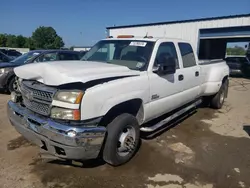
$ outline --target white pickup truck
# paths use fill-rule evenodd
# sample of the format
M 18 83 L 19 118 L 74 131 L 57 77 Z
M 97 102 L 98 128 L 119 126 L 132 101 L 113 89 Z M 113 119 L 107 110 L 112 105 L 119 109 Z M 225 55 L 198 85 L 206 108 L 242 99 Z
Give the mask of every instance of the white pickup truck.
M 229 68 L 224 61 L 207 62 L 199 65 L 197 57 L 189 43 L 184 40 L 151 38 L 151 37 L 138 38 L 131 36 L 119 36 L 115 38 L 108 38 L 100 41 L 85 55 L 81 61 L 70 61 L 29 64 L 13 69 L 18 78 L 19 92 L 11 93 L 11 99 L 8 103 L 8 114 L 10 121 L 17 131 L 29 140 L 50 153 L 60 158 L 76 160 L 83 160 L 96 158 L 100 156 L 109 164 L 116 166 L 126 163 L 134 156 L 139 146 L 140 131 L 151 132 L 157 130 L 163 125 L 194 107 L 203 99 L 209 102 L 210 106 L 217 109 L 221 108 L 227 95 Z M 150 121 L 167 113 L 170 114 L 166 118 L 156 124 L 150 126 Z

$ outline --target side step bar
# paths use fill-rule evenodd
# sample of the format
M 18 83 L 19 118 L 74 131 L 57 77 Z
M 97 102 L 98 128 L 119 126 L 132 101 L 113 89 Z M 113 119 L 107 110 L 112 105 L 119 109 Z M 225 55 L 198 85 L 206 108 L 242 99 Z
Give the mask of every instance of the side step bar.
M 197 107 L 198 105 L 202 103 L 202 99 L 200 99 L 190 105 L 184 108 L 169 116 L 165 119 L 152 126 L 148 127 L 141 127 L 140 130 L 144 132 L 152 132 L 156 130 L 172 120 L 183 114 L 188 111 L 192 109 L 193 108 Z

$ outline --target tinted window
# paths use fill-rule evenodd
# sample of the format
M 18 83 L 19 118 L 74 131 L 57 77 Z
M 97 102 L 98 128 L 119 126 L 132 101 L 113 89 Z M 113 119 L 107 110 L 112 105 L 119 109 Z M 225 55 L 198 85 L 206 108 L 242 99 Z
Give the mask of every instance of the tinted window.
M 178 43 L 179 48 L 182 56 L 183 63 L 183 67 L 186 68 L 191 67 L 196 65 L 196 63 L 194 53 L 192 48 L 190 44 L 186 43 Z
M 57 52 L 49 52 L 51 53 L 47 53 L 40 56 L 42 57 L 40 57 L 35 61 L 38 62 L 53 61 L 55 61 L 57 60 Z
M 0 52 L 0 62 L 6 62 L 7 58 L 2 54 Z
M 23 64 L 21 63 L 26 63 L 28 61 L 32 58 L 40 54 L 38 53 L 40 52 L 35 51 L 31 51 L 29 52 L 24 54 L 20 56 L 13 60 L 13 62 Z
M 21 53 L 16 51 L 10 50 L 8 51 L 8 55 L 13 56 L 18 56 L 23 55 Z
M 176 63 L 176 67 L 177 69 L 179 68 L 179 64 L 177 54 L 176 49 L 173 43 L 171 42 L 167 42 L 160 44 L 160 45 L 157 52 L 156 59 L 157 60 L 158 58 L 162 56 L 166 56 L 170 57 L 174 59 Z M 157 61 L 155 63 L 156 65 Z
M 59 55 L 59 60 L 79 60 L 80 59 L 79 55 L 74 53 L 60 52 Z

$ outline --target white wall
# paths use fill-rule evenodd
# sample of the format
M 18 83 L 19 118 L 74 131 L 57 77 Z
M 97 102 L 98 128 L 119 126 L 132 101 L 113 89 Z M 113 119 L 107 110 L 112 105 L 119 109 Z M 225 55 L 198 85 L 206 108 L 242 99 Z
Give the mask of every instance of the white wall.
M 109 30 L 110 36 L 116 37 L 118 35 L 127 35 L 142 36 L 142 37 L 147 35 L 149 36 L 158 37 L 177 38 L 187 40 L 191 42 L 197 51 L 197 47 L 199 35 L 199 29 L 224 27 L 243 26 L 249 26 L 250 24 L 250 17 L 240 17 L 238 18 L 232 18 L 216 20 L 190 22 L 171 24 L 163 25 L 143 26 L 139 27 L 123 28 L 111 29 Z

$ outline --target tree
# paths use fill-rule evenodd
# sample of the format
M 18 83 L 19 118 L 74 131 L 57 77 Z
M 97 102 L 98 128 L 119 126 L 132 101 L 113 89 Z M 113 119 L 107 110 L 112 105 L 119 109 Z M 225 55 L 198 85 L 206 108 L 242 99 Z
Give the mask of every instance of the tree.
M 7 35 L 7 41 L 6 45 L 7 47 L 11 47 L 16 48 L 17 46 L 17 42 L 16 38 L 18 38 L 14 35 Z
M 246 50 L 242 47 L 238 46 L 236 46 L 232 48 L 227 48 L 227 55 L 245 55 L 246 54 Z
M 6 47 L 7 45 L 7 38 L 6 34 L 0 34 L 0 47 Z
M 24 47 L 26 48 L 30 48 L 30 50 L 34 50 L 35 48 L 34 42 L 31 37 L 27 37 L 29 38 L 25 38 L 25 43 Z
M 18 35 L 16 38 L 16 43 L 18 48 L 24 48 L 26 43 L 26 37 L 21 36 L 23 35 Z
M 64 43 L 61 37 L 57 35 L 57 34 L 54 28 L 50 27 L 47 27 L 41 26 L 34 31 L 32 35 L 32 39 L 34 42 L 34 44 L 35 48 L 40 49 L 56 49 L 60 48 L 64 46 Z

